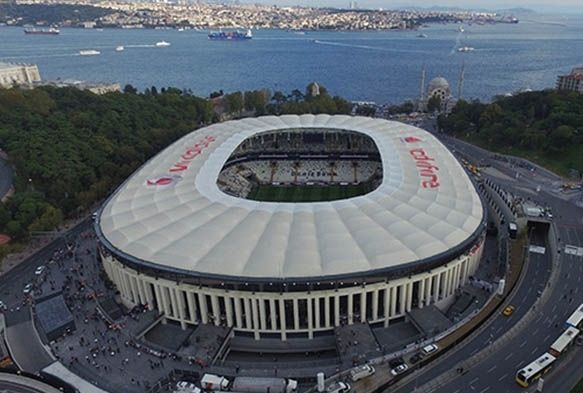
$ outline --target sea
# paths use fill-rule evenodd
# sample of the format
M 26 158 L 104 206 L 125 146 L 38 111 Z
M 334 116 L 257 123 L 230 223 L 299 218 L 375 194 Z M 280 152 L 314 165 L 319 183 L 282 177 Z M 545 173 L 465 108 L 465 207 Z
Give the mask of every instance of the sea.
M 98 29 L 62 28 L 59 36 L 25 35 L 20 27 L 0 26 L 0 62 L 36 63 L 44 80 L 81 80 L 97 82 L 118 82 L 122 85 L 130 84 L 140 89 L 153 86 L 189 89 L 196 95 L 205 96 L 214 91 L 230 92 L 240 90 L 268 89 L 289 92 L 295 89 L 303 90 L 308 83 L 315 81 L 327 88 L 330 93 L 355 101 L 373 101 L 380 104 L 394 104 L 418 97 L 420 93 L 422 69 L 426 69 L 426 84 L 434 77 L 442 76 L 448 80 L 453 94 L 457 97 L 462 66 L 464 70 L 462 97 L 490 101 L 495 96 L 529 89 L 533 90 L 554 87 L 558 75 L 568 73 L 572 67 L 583 66 L 583 16 L 535 15 L 523 19 L 517 24 L 498 24 L 476 25 L 437 24 L 424 27 L 417 31 L 352 32 L 336 31 L 309 31 L 304 34 L 282 30 L 253 30 L 253 40 L 238 42 L 208 41 L 208 31 L 139 29 Z M 102 54 L 95 56 L 80 56 L 80 50 L 97 50 Z M 461 53 L 457 49 L 465 46 L 475 48 L 470 52 Z M 157 47 L 156 43 L 163 41 L 170 43 L 168 47 Z M 114 50 L 118 46 L 125 46 L 121 53 Z M 422 32 L 427 38 L 418 37 Z

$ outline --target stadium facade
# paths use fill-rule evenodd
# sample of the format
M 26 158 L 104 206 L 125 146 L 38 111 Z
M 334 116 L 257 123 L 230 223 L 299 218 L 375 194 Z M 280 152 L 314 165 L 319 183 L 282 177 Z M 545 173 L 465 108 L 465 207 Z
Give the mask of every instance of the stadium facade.
M 363 117 L 316 115 L 271 116 L 226 122 L 200 129 L 180 139 L 145 164 L 112 194 L 98 214 L 96 226 L 104 268 L 128 306 L 144 304 L 183 326 L 200 323 L 233 326 L 235 332 L 253 334 L 256 339 L 276 335 L 282 339 L 299 336 L 310 337 L 340 325 L 361 322 L 388 325 L 412 309 L 448 301 L 476 270 L 481 257 L 485 232 L 485 215 L 481 200 L 468 176 L 452 155 L 435 137 L 421 129 L 401 123 Z M 344 132 L 359 133 L 374 141 L 376 154 L 383 166 L 377 187 L 365 194 L 345 199 L 299 203 L 258 201 L 224 192 L 217 181 L 235 151 L 253 138 L 280 133 L 283 139 L 303 130 L 320 130 L 325 136 Z M 293 151 L 278 145 L 279 155 L 260 158 L 270 160 L 270 179 L 278 166 Z M 335 160 L 359 161 L 361 154 L 335 152 Z M 250 149 L 255 154 L 263 150 L 261 143 L 257 143 Z M 325 161 L 327 156 L 320 151 L 317 159 Z M 305 161 L 314 158 L 302 152 Z M 304 180 L 302 186 L 313 184 Z

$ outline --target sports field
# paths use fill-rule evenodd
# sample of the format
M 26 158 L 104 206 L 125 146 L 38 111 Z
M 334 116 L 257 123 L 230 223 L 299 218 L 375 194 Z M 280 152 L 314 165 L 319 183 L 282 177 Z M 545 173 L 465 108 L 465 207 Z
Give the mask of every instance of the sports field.
M 348 198 L 361 195 L 367 193 L 370 186 L 369 184 L 359 185 L 342 185 L 320 186 L 288 186 L 258 185 L 246 198 L 259 201 L 278 202 L 305 202 L 328 201 Z

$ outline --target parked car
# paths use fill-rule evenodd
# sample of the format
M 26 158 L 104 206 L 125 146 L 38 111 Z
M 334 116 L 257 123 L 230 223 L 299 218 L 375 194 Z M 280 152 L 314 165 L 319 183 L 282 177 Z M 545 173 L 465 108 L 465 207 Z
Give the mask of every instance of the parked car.
M 346 392 L 350 391 L 351 387 L 348 383 L 342 382 L 334 382 L 333 384 L 329 385 L 326 389 L 326 393 L 346 393 Z
M 398 358 L 393 359 L 389 361 L 389 365 L 391 368 L 395 368 L 404 363 L 405 363 L 402 357 L 398 357 Z
M 408 368 L 407 364 L 404 363 L 396 367 L 391 370 L 391 374 L 394 376 L 400 375 L 401 374 L 408 370 Z
M 419 353 L 415 353 L 409 360 L 409 361 L 411 364 L 415 364 L 419 362 L 422 358 L 422 355 Z
M 421 353 L 423 357 L 428 356 L 434 353 L 438 350 L 438 346 L 435 344 L 430 344 L 422 348 Z
M 29 283 L 25 285 L 23 291 L 24 294 L 27 295 L 31 294 L 34 288 L 32 283 Z
M 42 275 L 46 270 L 46 266 L 42 265 L 40 266 L 38 266 L 35 271 L 35 275 L 38 276 Z
M 361 366 L 355 367 L 351 369 L 350 373 L 352 381 L 357 381 L 364 378 L 369 376 L 375 373 L 375 368 L 372 366 L 367 364 Z

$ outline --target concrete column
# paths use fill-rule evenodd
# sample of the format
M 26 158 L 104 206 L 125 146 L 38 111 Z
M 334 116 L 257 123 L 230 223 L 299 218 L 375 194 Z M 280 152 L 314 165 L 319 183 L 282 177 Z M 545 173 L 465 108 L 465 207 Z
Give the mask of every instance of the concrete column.
M 201 317 L 201 320 L 203 324 L 207 324 L 208 322 L 208 308 L 205 295 L 204 294 L 199 292 L 197 295 L 198 295 L 199 304 Z
M 160 314 L 166 314 L 166 309 L 165 311 L 161 290 L 161 288 L 159 284 L 155 283 L 154 286 L 155 293 L 158 310 Z
M 221 323 L 221 314 L 220 305 L 218 300 L 218 296 L 214 294 L 210 294 L 211 300 L 211 304 L 213 319 L 214 317 L 214 322 L 215 326 L 219 326 Z
M 407 285 L 403 284 L 398 287 L 399 293 L 399 298 L 400 302 L 399 307 L 399 314 L 404 314 L 406 309 L 406 303 L 407 305 L 406 299 L 407 293 L 406 286 Z
M 197 319 L 196 310 L 196 303 L 194 297 L 194 293 L 189 291 L 187 293 L 187 301 L 190 315 L 192 323 L 197 323 L 198 317 Z
M 309 339 L 313 339 L 313 306 L 312 304 L 314 299 L 312 297 L 308 296 L 307 301 L 307 312 L 308 316 L 307 320 L 308 324 L 308 337 Z
M 390 308 L 390 295 L 391 291 L 389 287 L 386 287 L 384 291 L 384 327 L 388 327 L 389 326 Z
M 340 298 L 338 294 L 334 296 L 335 305 L 334 310 L 335 316 L 334 320 L 335 318 L 334 325 L 335 327 L 340 326 Z
M 143 282 L 139 275 L 135 278 L 136 280 L 137 286 L 139 299 L 139 303 L 141 304 L 145 304 L 148 302 L 147 301 L 143 285 Z
M 252 311 L 251 307 L 250 300 L 249 298 L 243 298 L 245 317 L 246 327 L 247 329 L 251 329 L 253 328 L 252 319 Z
M 418 290 L 418 306 L 419 308 L 423 308 L 425 299 L 425 279 L 421 279 L 419 283 Z
M 123 278 L 121 269 L 119 269 L 116 265 L 113 270 L 114 275 L 117 288 L 119 289 L 121 296 L 127 299 L 129 299 L 129 291 L 127 291 L 127 289 L 125 281 Z
M 390 288 L 390 296 L 391 300 L 390 313 L 391 317 L 393 317 L 398 314 L 397 313 L 397 293 L 398 287 L 395 286 Z
M 172 311 L 172 316 L 175 318 L 179 318 L 178 303 L 177 295 L 175 291 L 175 288 L 171 287 L 168 287 L 169 297 L 169 301 Z
M 372 301 L 372 313 L 371 320 L 375 321 L 378 320 L 379 296 L 380 291 L 381 290 L 377 289 L 372 292 L 373 296 Z
M 224 297 L 225 309 L 227 325 L 228 327 L 232 327 L 233 325 L 233 313 L 232 300 L 230 296 L 226 296 Z
M 182 330 L 186 330 L 186 321 L 184 303 L 184 297 L 181 290 L 175 288 L 174 290 L 174 294 L 177 301 L 178 313 L 180 318 L 180 322 Z
M 295 298 L 293 300 L 293 306 L 294 326 L 294 330 L 298 330 L 300 329 L 299 314 L 298 300 L 299 299 Z
M 148 308 L 150 311 L 154 309 L 152 289 L 152 284 L 146 281 L 143 281 L 143 285 L 146 297 L 147 305 L 148 303 Z
M 269 300 L 270 318 L 271 326 L 271 330 L 277 330 L 277 313 L 275 303 L 275 299 L 271 298 Z
M 425 304 L 426 306 L 430 305 L 431 301 L 432 287 L 432 276 L 430 276 L 425 280 L 427 281 L 425 287 L 426 291 L 425 298 Z
M 439 300 L 440 296 L 440 287 L 441 273 L 439 273 L 434 276 L 435 278 L 434 297 L 434 301 L 436 302 Z
M 283 298 L 279 298 L 281 299 L 278 299 L 279 307 L 279 317 L 280 323 L 281 339 L 282 341 L 286 341 L 287 337 L 286 332 L 287 326 L 285 308 L 285 302 Z
M 169 291 L 167 287 L 161 285 L 161 289 L 162 299 L 166 316 L 173 316 L 169 294 Z
M 362 322 L 366 322 L 367 318 L 367 293 L 365 288 L 363 288 L 363 292 L 361 292 L 360 297 L 361 298 L 360 303 L 360 321 Z
M 315 303 L 314 304 L 315 323 L 314 326 L 315 329 L 319 329 L 321 326 L 320 307 L 320 301 L 321 297 L 316 297 L 313 299 Z
M 332 300 L 332 297 L 330 296 L 325 296 L 324 299 L 324 303 L 325 323 L 325 327 L 331 327 L 330 307 L 330 304 Z
M 351 325 L 354 323 L 354 306 L 353 301 L 354 303 L 353 296 L 355 296 L 351 293 L 349 293 L 348 296 L 348 324 Z
M 241 298 L 237 295 L 236 294 L 233 298 L 235 311 L 235 318 L 236 326 L 239 328 L 243 328 L 242 310 L 241 307 Z
M 249 299 L 251 303 L 252 314 L 253 320 L 253 324 L 254 336 L 255 340 L 259 340 L 260 338 L 260 328 L 258 310 L 257 303 L 259 299 L 254 298 L 250 298 L 252 299 Z
M 406 311 L 409 312 L 410 312 L 412 307 L 413 293 L 413 282 L 409 282 L 407 285 L 406 298 Z
M 259 310 L 260 324 L 261 330 L 267 330 L 266 313 L 265 304 L 265 300 L 261 298 L 256 299 L 259 303 Z

